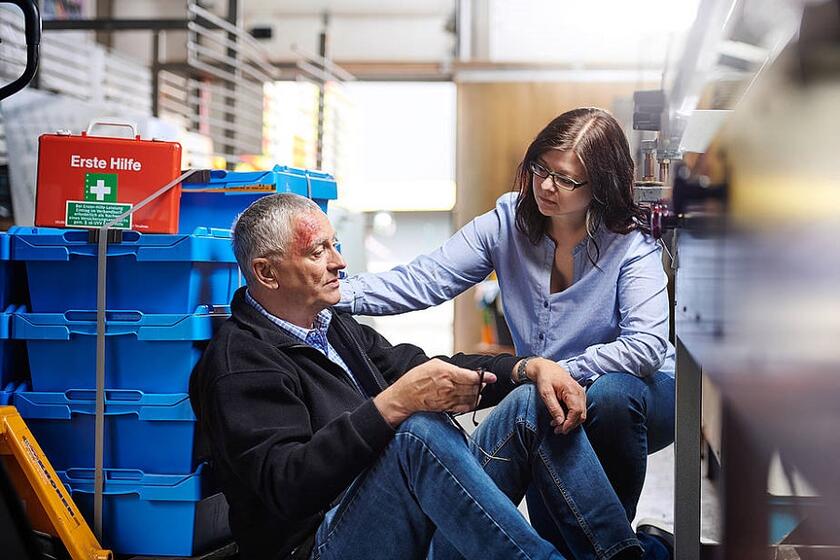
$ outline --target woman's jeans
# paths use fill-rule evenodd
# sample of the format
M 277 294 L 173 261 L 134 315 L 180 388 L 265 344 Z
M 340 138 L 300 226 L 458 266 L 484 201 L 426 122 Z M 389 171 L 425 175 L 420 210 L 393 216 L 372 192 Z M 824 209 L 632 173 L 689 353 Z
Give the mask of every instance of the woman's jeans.
M 624 508 L 628 522 L 634 519 L 639 498 L 644 484 L 648 454 L 661 450 L 674 442 L 675 381 L 672 373 L 658 372 L 651 377 L 643 378 L 624 373 L 612 373 L 600 376 L 587 390 L 587 419 L 584 425 L 587 436 Z M 538 489 L 532 487 L 527 494 L 528 511 L 531 522 L 541 535 L 563 550 L 562 533 L 553 521 L 542 500 Z M 644 547 L 648 549 L 647 542 L 643 542 Z
M 554 435 L 550 417 L 532 385 L 515 389 L 484 420 L 468 442 L 444 414 L 416 413 L 400 425 L 394 438 L 377 462 L 355 481 L 318 529 L 312 559 L 423 559 L 428 555 L 436 560 L 453 558 L 482 559 L 564 559 L 554 546 L 541 538 L 516 508 L 529 486 L 539 493 L 548 514 L 569 553 L 578 560 L 611 558 L 621 551 L 642 550 L 631 529 L 624 510 L 603 471 L 584 431 L 579 428 L 566 435 Z

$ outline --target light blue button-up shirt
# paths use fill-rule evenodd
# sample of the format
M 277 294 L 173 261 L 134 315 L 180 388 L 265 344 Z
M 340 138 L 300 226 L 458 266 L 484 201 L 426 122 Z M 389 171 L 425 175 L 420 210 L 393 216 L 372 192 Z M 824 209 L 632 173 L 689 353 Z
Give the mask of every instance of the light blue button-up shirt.
M 317 314 L 312 329 L 306 329 L 284 320 L 272 314 L 251 296 L 250 292 L 246 289 L 246 301 L 276 326 L 301 342 L 314 348 L 326 356 L 329 360 L 338 365 L 344 370 L 355 389 L 364 396 L 365 393 L 347 365 L 328 340 L 327 334 L 332 317 L 330 309 L 325 309 Z
M 510 328 L 517 354 L 543 356 L 558 361 L 579 383 L 588 384 L 602 374 L 624 372 L 644 377 L 660 370 L 673 374 L 675 351 L 669 340 L 669 307 L 666 275 L 662 264 L 661 249 L 654 239 L 638 231 L 623 235 L 602 228 L 595 234 L 600 253 L 595 267 L 587 257 L 586 242 L 581 243 L 573 250 L 574 272 L 572 284 L 562 292 L 550 293 L 550 279 L 555 253 L 555 244 L 547 235 L 535 246 L 515 226 L 516 193 L 508 193 L 498 199 L 495 209 L 473 220 L 435 251 L 383 273 L 362 273 L 342 281 L 340 307 L 362 315 L 386 315 L 427 308 L 451 299 L 486 278 L 494 268 L 498 278 L 506 321 Z

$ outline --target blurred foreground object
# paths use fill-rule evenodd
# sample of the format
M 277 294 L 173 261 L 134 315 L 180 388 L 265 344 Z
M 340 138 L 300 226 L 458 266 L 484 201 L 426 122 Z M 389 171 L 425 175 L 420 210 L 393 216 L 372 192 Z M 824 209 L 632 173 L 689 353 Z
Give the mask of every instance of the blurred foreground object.
M 678 357 L 678 412 L 681 422 L 691 423 L 699 411 L 685 391 L 699 392 L 700 369 L 721 393 L 720 444 L 715 451 L 722 465 L 723 557 L 729 559 L 773 558 L 782 548 L 768 549 L 768 543 L 774 543 L 768 476 L 772 455 L 779 453 L 789 479 L 800 474 L 819 495 L 800 500 L 794 495 L 785 497 L 793 523 L 782 543 L 798 551 L 796 558 L 837 558 L 840 551 L 840 322 L 840 140 L 837 113 L 840 102 L 840 1 L 807 4 L 797 41 L 785 48 L 768 68 L 757 75 L 705 153 L 675 177 L 670 209 L 678 223 L 675 315 Z M 681 471 L 681 446 L 690 445 L 677 429 L 677 484 L 696 475 Z M 680 551 L 680 495 L 677 491 L 677 546 Z

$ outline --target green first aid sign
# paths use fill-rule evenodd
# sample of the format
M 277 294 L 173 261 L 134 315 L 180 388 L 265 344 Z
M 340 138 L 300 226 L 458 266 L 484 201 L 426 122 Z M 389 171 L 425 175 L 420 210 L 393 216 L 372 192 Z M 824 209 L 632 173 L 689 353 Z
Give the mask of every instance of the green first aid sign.
M 132 208 L 133 204 L 79 201 L 67 201 L 65 216 L 66 227 L 77 227 L 96 228 L 101 227 L 127 212 Z M 129 215 L 111 227 L 117 229 L 131 229 L 133 216 Z
M 118 174 L 94 173 L 87 173 L 85 177 L 84 200 L 91 202 L 117 202 L 117 192 Z

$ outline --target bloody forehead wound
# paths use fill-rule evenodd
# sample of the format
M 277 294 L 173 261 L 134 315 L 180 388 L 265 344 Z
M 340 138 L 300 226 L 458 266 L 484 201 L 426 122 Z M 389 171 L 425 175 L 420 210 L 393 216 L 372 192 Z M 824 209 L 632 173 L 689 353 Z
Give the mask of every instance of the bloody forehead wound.
M 319 221 L 315 215 L 311 213 L 304 213 L 296 217 L 293 236 L 293 253 L 300 255 L 305 255 L 311 248 L 317 239 L 320 228 Z

